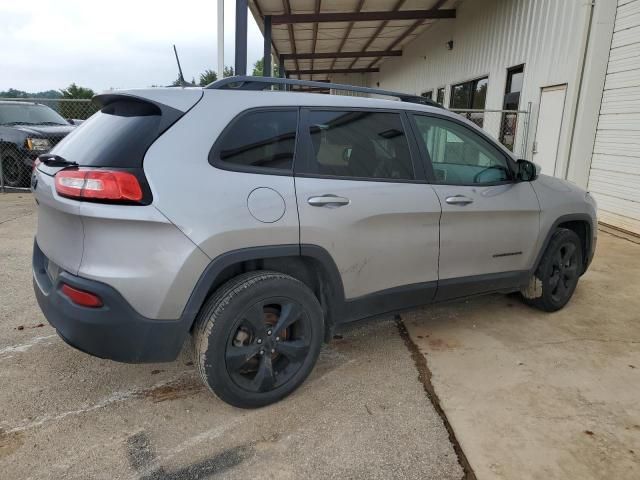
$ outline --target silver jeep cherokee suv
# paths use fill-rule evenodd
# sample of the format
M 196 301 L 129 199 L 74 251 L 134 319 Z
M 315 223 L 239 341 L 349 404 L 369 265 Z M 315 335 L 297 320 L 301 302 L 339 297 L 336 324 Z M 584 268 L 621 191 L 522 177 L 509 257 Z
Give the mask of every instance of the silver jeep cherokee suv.
M 124 362 L 155 362 L 175 360 L 189 334 L 193 335 L 194 360 L 204 383 L 224 401 L 243 408 L 272 404 L 295 390 L 313 369 L 323 340 L 331 338 L 335 325 L 381 314 L 478 294 L 520 291 L 525 302 L 547 311 L 559 310 L 568 302 L 592 258 L 596 241 L 596 204 L 588 193 L 565 181 L 543 175 L 528 161 L 518 159 L 474 124 L 428 101 L 404 94 L 357 87 L 328 85 L 343 90 L 398 97 L 401 101 L 267 90 L 275 85 L 315 83 L 281 79 L 234 77 L 220 80 L 203 89 L 150 89 L 112 92 L 95 97 L 102 109 L 39 159 L 31 181 L 39 209 L 33 259 L 34 289 L 41 310 L 66 342 L 92 355 Z

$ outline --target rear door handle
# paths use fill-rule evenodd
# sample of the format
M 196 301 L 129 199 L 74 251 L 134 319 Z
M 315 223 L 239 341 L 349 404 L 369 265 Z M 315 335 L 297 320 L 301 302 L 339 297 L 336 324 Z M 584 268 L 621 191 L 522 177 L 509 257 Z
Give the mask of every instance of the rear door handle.
M 350 199 L 330 194 L 326 194 L 326 195 L 310 197 L 307 201 L 309 205 L 317 207 L 322 207 L 335 208 L 350 204 Z
M 457 205 L 464 206 L 473 203 L 473 199 L 470 198 L 463 195 L 455 195 L 446 198 L 446 203 L 452 205 Z

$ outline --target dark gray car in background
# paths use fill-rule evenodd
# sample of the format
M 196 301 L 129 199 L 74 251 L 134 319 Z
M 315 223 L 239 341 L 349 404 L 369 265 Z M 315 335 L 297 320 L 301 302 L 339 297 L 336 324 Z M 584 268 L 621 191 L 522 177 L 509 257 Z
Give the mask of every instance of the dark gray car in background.
M 28 186 L 35 159 L 41 154 L 46 153 L 76 127 L 75 122 L 65 119 L 49 106 L 33 102 L 15 101 L 0 101 L 0 160 L 2 164 L 2 178 L 6 187 L 23 187 Z

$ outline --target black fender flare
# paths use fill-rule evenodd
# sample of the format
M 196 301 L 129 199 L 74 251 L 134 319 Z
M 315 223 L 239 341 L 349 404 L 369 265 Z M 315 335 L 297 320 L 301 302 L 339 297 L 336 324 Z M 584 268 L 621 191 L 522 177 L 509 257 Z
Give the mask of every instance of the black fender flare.
M 590 215 L 581 213 L 563 215 L 557 218 L 546 233 L 544 241 L 539 250 L 532 268 L 529 274 L 534 275 L 541 261 L 553 234 L 557 229 L 560 224 L 572 221 L 579 221 L 586 222 L 589 228 L 587 235 L 585 249 L 589 258 L 584 258 L 584 267 L 583 274 L 587 268 L 593 255 L 593 244 L 592 246 L 594 228 L 598 228 L 593 223 L 592 217 Z
M 345 297 L 341 276 L 335 262 L 329 252 L 321 246 L 306 244 L 284 244 L 244 248 L 227 252 L 213 259 L 205 269 L 198 280 L 184 308 L 181 318 L 185 333 L 191 329 L 198 313 L 202 307 L 211 291 L 211 287 L 216 284 L 220 276 L 225 269 L 233 265 L 252 260 L 262 260 L 281 257 L 308 257 L 319 263 L 326 281 L 326 292 L 325 313 L 329 315 L 328 323 L 333 324 L 344 311 Z

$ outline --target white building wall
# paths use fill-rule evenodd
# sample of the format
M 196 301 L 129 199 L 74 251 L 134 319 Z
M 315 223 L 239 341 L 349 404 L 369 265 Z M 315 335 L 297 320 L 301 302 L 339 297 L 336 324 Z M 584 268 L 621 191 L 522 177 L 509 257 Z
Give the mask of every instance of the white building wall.
M 557 176 L 563 176 L 567 163 L 571 128 L 573 123 L 592 3 L 587 0 L 463 0 L 457 7 L 457 18 L 437 22 L 404 48 L 402 57 L 387 58 L 381 65 L 380 73 L 366 75 L 370 87 L 379 84 L 380 88 L 418 94 L 427 90 L 434 90 L 445 85 L 445 106 L 449 105 L 450 87 L 454 84 L 489 75 L 486 109 L 501 109 L 505 90 L 507 69 L 525 63 L 523 89 L 520 99 L 520 109 L 526 109 L 528 102 L 532 102 L 532 115 L 525 157 L 531 158 L 541 87 L 567 83 L 567 93 L 556 170 Z M 486 122 L 490 133 L 497 137 L 498 121 Z M 446 43 L 451 40 L 455 43 L 450 51 Z M 346 81 L 336 76 L 333 81 Z M 516 145 L 515 152 L 521 152 L 520 146 Z
M 612 38 L 608 64 L 596 134 L 588 186 L 598 202 L 601 221 L 640 235 L 640 0 L 618 0 L 614 31 Z

